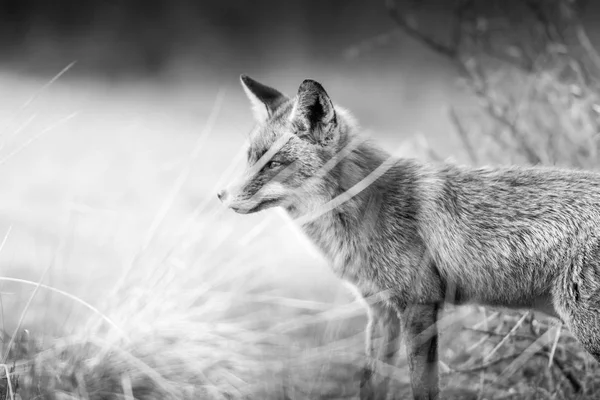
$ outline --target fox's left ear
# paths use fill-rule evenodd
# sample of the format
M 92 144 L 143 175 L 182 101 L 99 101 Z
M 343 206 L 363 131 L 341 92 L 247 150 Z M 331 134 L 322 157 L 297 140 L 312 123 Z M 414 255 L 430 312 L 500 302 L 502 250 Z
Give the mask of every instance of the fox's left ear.
M 319 144 L 323 145 L 331 143 L 335 138 L 336 127 L 337 123 L 335 110 L 332 101 L 323 87 L 316 81 L 307 79 L 300 85 L 295 103 L 291 114 L 290 115 L 290 120 L 298 130 L 299 135 Z
M 275 89 L 260 83 L 245 75 L 241 75 L 240 80 L 245 91 L 252 104 L 254 116 L 257 122 L 262 123 L 272 116 L 279 106 L 280 106 L 289 99 L 284 95 Z

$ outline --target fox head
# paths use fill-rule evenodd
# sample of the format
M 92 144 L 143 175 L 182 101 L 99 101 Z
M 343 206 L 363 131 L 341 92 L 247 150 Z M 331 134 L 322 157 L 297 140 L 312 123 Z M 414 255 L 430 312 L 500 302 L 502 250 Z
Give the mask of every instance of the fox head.
M 250 144 L 247 153 L 247 167 L 243 176 L 218 193 L 219 199 L 228 207 L 239 213 L 252 213 L 276 206 L 281 206 L 293 213 L 307 211 L 331 198 L 331 185 L 327 185 L 326 181 L 332 178 L 324 172 L 326 165 L 337 153 L 347 140 L 350 124 L 350 117 L 342 110 L 335 107 L 325 89 L 316 81 L 306 80 L 302 82 L 295 97 L 290 98 L 275 89 L 262 84 L 243 74 L 240 79 L 243 87 L 252 105 L 256 125 L 249 138 Z

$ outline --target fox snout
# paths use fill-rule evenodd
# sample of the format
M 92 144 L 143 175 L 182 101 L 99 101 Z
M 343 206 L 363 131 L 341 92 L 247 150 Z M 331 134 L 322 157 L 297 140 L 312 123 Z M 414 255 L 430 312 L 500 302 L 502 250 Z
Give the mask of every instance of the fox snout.
M 237 212 L 239 212 L 239 208 L 234 205 L 232 201 L 232 196 L 230 190 L 227 188 L 223 189 L 222 189 L 217 192 L 217 196 L 223 205 Z
M 255 212 L 259 210 L 260 203 L 260 199 L 254 200 L 251 198 L 247 198 L 246 194 L 236 186 L 230 186 L 217 192 L 217 196 L 223 205 L 239 214 L 246 214 Z
M 233 200 L 232 202 L 232 197 L 233 197 L 228 189 L 222 189 L 217 192 L 217 196 L 221 203 L 228 208 L 232 209 L 234 211 L 240 213 L 244 213 L 242 209 L 234 204 Z
M 244 214 L 254 213 L 269 208 L 280 205 L 284 198 L 286 190 L 282 185 L 274 182 L 270 182 L 259 187 L 255 187 L 253 180 L 240 184 L 233 184 L 224 189 L 220 190 L 217 194 L 218 199 L 227 207 L 231 209 L 237 213 Z

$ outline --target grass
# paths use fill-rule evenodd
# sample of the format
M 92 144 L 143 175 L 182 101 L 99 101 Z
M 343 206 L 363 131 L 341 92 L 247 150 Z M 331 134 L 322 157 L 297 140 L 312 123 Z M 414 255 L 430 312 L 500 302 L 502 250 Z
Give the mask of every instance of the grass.
M 6 336 L 2 348 L 7 363 L 16 363 L 4 387 L 8 394 L 17 393 L 23 398 L 50 397 L 67 393 L 84 398 L 112 398 L 108 393 L 132 394 L 137 398 L 176 398 L 270 396 L 277 399 L 281 390 L 317 390 L 285 384 L 293 369 L 308 374 L 307 362 L 353 369 L 362 348 L 360 334 L 364 316 L 357 305 L 342 310 L 335 279 L 325 274 L 321 285 L 313 285 L 316 297 L 295 283 L 292 289 L 305 295 L 296 297 L 278 284 L 288 279 L 288 273 L 273 271 L 278 264 L 294 271 L 311 256 L 291 262 L 302 250 L 291 251 L 293 243 L 283 244 L 284 256 L 274 255 L 262 232 L 277 228 L 280 234 L 297 234 L 266 215 L 238 223 L 211 199 L 218 186 L 213 172 L 197 185 L 202 193 L 196 193 L 190 178 L 231 150 L 212 137 L 219 127 L 206 127 L 206 134 L 192 135 L 198 126 L 186 125 L 184 130 L 169 122 L 170 130 L 180 128 L 174 140 L 148 128 L 154 121 L 134 125 L 130 120 L 156 114 L 157 108 L 120 114 L 120 107 L 136 103 L 129 98 L 114 106 L 104 99 L 101 109 L 112 118 L 114 127 L 94 115 L 97 99 L 78 99 L 74 102 L 84 106 L 72 126 L 64 125 L 32 142 L 60 112 L 49 105 L 25 100 L 26 106 L 8 111 L 6 154 L 21 149 L 7 164 L 3 179 L 11 189 L 4 201 L 3 216 L 10 230 L 2 253 L 2 295 Z M 324 368 L 352 385 L 354 379 L 341 368 Z M 297 281 L 307 281 L 318 266 L 296 273 Z M 42 109 L 49 113 L 32 119 L 26 108 Z M 12 180 L 13 173 L 26 166 L 31 173 Z M 53 95 L 62 90 L 69 93 L 72 87 L 53 85 Z M 90 132 L 77 129 L 81 117 Z M 330 347 L 326 338 L 345 339 Z M 10 80 L 2 83 L 26 90 Z M 215 124 L 219 106 L 209 119 Z M 323 264 L 313 253 L 313 263 Z M 17 129 L 27 120 L 26 129 Z
M 186 92 L 174 99 L 166 96 L 164 87 L 107 88 L 89 83 L 57 82 L 29 100 L 43 83 L 4 76 L 0 85 L 15 95 L 0 102 L 3 144 L 0 158 L 10 156 L 0 168 L 0 181 L 5 189 L 0 209 L 0 230 L 4 238 L 0 253 L 3 369 L 0 373 L 0 392 L 5 398 L 160 399 L 277 399 L 356 398 L 358 374 L 363 362 L 364 312 L 329 271 L 323 259 L 281 213 L 274 211 L 239 218 L 213 201 L 215 190 L 238 172 L 243 163 L 243 133 L 250 128 L 238 116 L 250 116 L 245 104 L 208 86 L 200 99 Z M 584 389 L 581 398 L 596 398 L 600 390 L 598 368 L 565 330 L 546 320 L 517 313 L 495 313 L 478 308 L 447 309 L 441 321 L 442 386 L 449 399 L 571 399 L 576 385 Z M 400 397 L 411 396 L 404 356 L 398 366 L 381 366 L 383 372 L 392 375 Z M 433 153 L 421 139 L 405 145 L 403 152 L 419 150 L 424 158 Z M 226 141 L 217 135 L 226 131 Z

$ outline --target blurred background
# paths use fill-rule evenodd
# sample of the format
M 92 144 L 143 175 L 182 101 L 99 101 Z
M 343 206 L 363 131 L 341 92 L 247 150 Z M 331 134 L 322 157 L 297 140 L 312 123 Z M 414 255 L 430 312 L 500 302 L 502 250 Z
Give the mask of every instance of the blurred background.
M 66 259 L 58 263 L 67 273 L 56 273 L 54 285 L 75 274 L 119 276 L 118 270 L 102 268 L 107 263 L 114 265 L 120 251 L 136 252 L 183 171 L 190 168 L 166 212 L 173 221 L 184 218 L 200 204 L 211 210 L 220 208 L 214 192 L 236 173 L 227 170 L 244 146 L 245 137 L 253 125 L 249 104 L 238 82 L 243 72 L 292 96 L 304 78 L 320 80 L 336 102 L 353 111 L 366 131 L 394 148 L 416 134 L 425 135 L 436 148 L 445 149 L 457 140 L 447 114 L 447 105 L 468 97 L 456 87 L 457 72 L 451 63 L 399 31 L 383 2 L 345 1 L 179 1 L 60 1 L 13 0 L 0 2 L 0 114 L 3 160 L 0 174 L 4 193 L 0 210 L 5 229 L 13 228 L 0 259 L 10 269 L 29 269 L 49 263 L 62 231 L 71 231 Z M 435 34 L 443 34 L 449 25 L 448 6 L 433 5 L 428 8 L 423 23 L 434 28 Z M 252 226 L 266 217 L 235 218 L 234 227 Z M 216 102 L 220 102 L 210 132 L 202 133 Z M 77 283 L 74 291 L 90 298 L 98 297 Z M 202 135 L 203 145 L 193 158 L 189 152 Z M 95 285 L 93 291 L 104 292 L 105 286 Z M 162 226 L 154 228 L 165 235 L 168 230 Z M 296 240 L 288 241 L 292 250 Z
M 68 78 L 94 79 L 122 84 L 141 82 L 157 84 L 163 82 L 195 89 L 197 96 L 222 86 L 232 86 L 232 98 L 236 98 L 238 75 L 243 72 L 264 80 L 292 94 L 301 80 L 308 77 L 323 81 L 339 100 L 358 112 L 365 125 L 380 131 L 393 131 L 395 135 L 417 129 L 440 130 L 443 126 L 439 118 L 428 118 L 427 124 L 414 113 L 438 113 L 453 86 L 451 68 L 428 50 L 398 32 L 383 2 L 294 0 L 284 3 L 273 0 L 254 2 L 208 0 L 200 2 L 186 1 L 62 1 L 54 2 L 14 0 L 1 2 L 1 25 L 2 65 L 5 70 L 41 77 L 51 76 L 75 60 L 78 66 L 68 74 Z M 448 29 L 450 2 L 430 6 L 423 24 L 442 34 Z M 368 107 L 358 94 L 377 99 L 377 107 Z M 364 51 L 367 42 L 376 43 Z M 400 118 L 387 118 L 392 112 Z
M 215 193 L 244 168 L 245 140 L 253 125 L 249 104 L 238 82 L 242 72 L 291 96 L 306 77 L 320 81 L 336 103 L 354 112 L 365 131 L 392 152 L 425 160 L 449 159 L 470 164 L 507 163 L 547 164 L 594 168 L 598 165 L 598 55 L 600 4 L 592 1 L 550 0 L 429 1 L 403 0 L 395 2 L 351 0 L 202 0 L 0 0 L 0 278 L 1 354 L 5 360 L 22 360 L 28 368 L 44 348 L 56 349 L 53 339 L 83 332 L 91 338 L 115 330 L 101 321 L 109 319 L 134 340 L 125 344 L 112 340 L 181 388 L 213 387 L 217 394 L 174 398 L 241 398 L 240 392 L 264 399 L 245 384 L 259 382 L 271 398 L 341 398 L 351 396 L 355 387 L 354 371 L 361 365 L 364 313 L 329 270 L 325 262 L 283 214 L 275 210 L 248 216 L 235 215 L 219 205 Z M 495 329 L 484 337 L 448 327 L 442 357 L 452 367 L 468 361 L 477 374 L 447 375 L 444 385 L 458 390 L 457 398 L 568 398 L 579 384 L 594 399 L 599 385 L 589 361 L 569 336 L 553 325 L 474 309 L 462 312 L 452 321 Z M 548 331 L 559 345 L 562 367 L 549 368 L 547 359 L 508 365 L 519 372 L 499 378 L 503 368 L 476 368 L 477 355 L 520 353 Z M 107 381 L 111 392 L 128 393 L 120 374 L 130 373 L 133 394 L 147 393 L 148 378 L 126 362 L 109 359 L 100 367 L 89 367 L 68 382 L 84 382 L 89 388 Z M 43 358 L 44 371 L 20 373 L 23 399 L 41 394 L 26 388 L 47 386 L 75 394 L 74 387 L 48 385 L 48 376 L 74 375 Z M 404 364 L 392 371 L 406 396 L 411 395 Z M 509 349 L 495 349 L 503 333 L 528 329 L 519 339 L 507 341 Z M 0 374 L 0 394 L 8 381 Z M 100 377 L 115 374 L 118 384 Z M 45 385 L 32 385 L 43 374 Z M 70 361 L 84 357 L 73 351 Z

